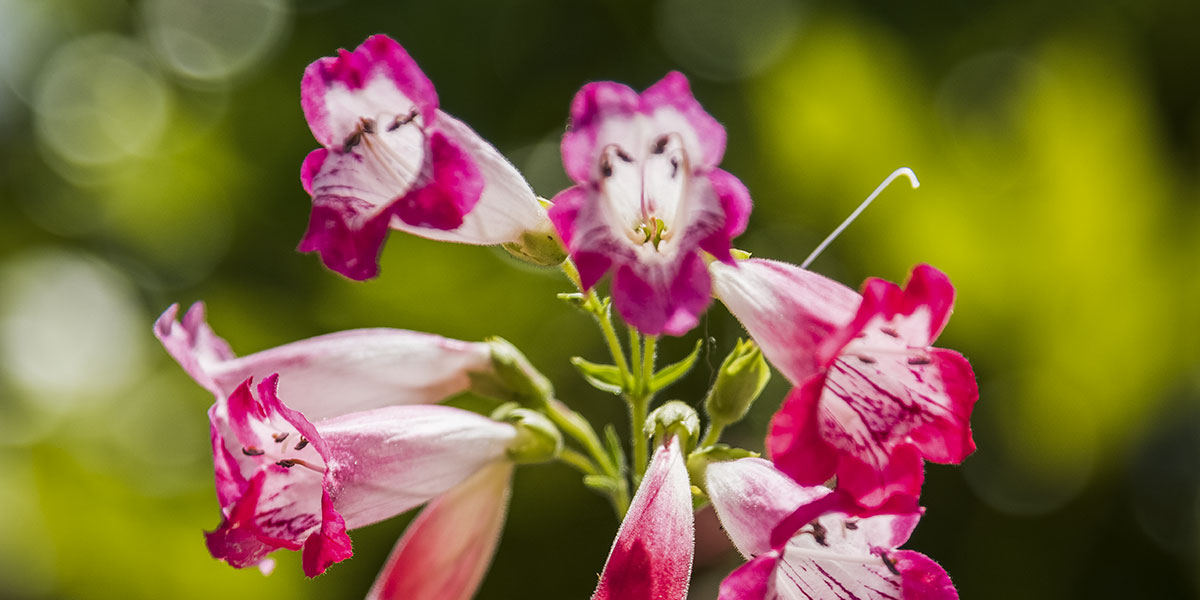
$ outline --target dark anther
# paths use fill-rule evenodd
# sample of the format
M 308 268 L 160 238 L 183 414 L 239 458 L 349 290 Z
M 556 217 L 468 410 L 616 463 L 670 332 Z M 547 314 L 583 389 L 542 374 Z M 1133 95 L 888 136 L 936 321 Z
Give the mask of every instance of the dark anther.
M 857 357 L 862 363 L 869 364 L 873 364 L 877 362 L 873 357 L 862 355 L 858 355 Z
M 844 527 L 849 530 L 857 530 L 858 526 L 856 521 L 846 520 L 848 521 L 844 521 Z
M 281 443 L 286 440 L 290 433 L 288 432 L 283 432 L 281 433 L 275 433 L 271 435 L 276 443 Z
M 931 363 L 931 359 L 929 357 L 922 356 L 918 357 L 910 357 L 907 361 L 909 365 L 926 365 Z
M 344 153 L 348 153 L 361 142 L 363 131 L 359 129 L 349 136 L 346 139 L 343 144 L 342 151 Z
M 828 547 L 828 545 L 826 540 L 827 530 L 824 526 L 819 523 L 814 521 L 812 524 L 813 530 L 812 534 L 815 540 L 819 545 Z
M 881 332 L 889 336 L 898 339 L 899 335 L 896 330 L 890 327 L 881 327 Z
M 886 554 L 881 553 L 880 556 L 884 564 L 892 574 L 900 576 L 901 574 L 892 558 Z
M 308 440 L 303 437 L 301 437 L 299 442 L 295 445 L 294 449 L 298 451 L 303 449 L 309 444 Z
M 289 468 L 293 467 L 296 463 L 296 461 L 292 459 L 284 459 L 274 463 L 277 465 L 282 467 Z
M 251 446 L 249 447 L 243 447 L 242 450 L 243 454 L 250 456 L 259 456 L 265 454 L 265 451 Z
M 367 118 L 361 118 L 361 128 L 364 133 L 368 134 L 372 134 L 375 132 L 375 128 L 376 124 L 375 120 Z
M 632 163 L 633 159 L 625 152 L 621 149 L 617 148 L 615 152 L 618 158 L 627 163 Z
M 673 180 L 677 176 L 678 172 L 679 164 L 678 158 L 672 157 L 670 162 L 672 167 L 671 176 L 670 176 Z
M 393 131 L 403 125 L 405 125 L 413 121 L 417 115 L 417 111 L 413 109 L 406 115 L 397 115 L 391 124 L 387 128 L 388 131 Z
M 665 151 L 666 147 L 669 142 L 669 138 L 665 135 L 660 137 L 656 140 L 655 144 L 652 149 L 652 154 L 661 154 Z
M 613 170 L 611 164 L 607 156 L 602 159 L 601 164 L 601 172 L 604 177 L 609 177 L 613 175 Z

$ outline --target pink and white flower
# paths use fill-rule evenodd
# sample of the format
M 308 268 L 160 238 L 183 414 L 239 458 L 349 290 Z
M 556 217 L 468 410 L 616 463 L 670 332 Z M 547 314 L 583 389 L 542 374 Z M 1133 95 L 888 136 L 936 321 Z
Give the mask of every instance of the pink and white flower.
M 330 565 L 353 555 L 347 531 L 398 515 L 446 492 L 487 467 L 507 461 L 508 448 L 518 435 L 514 427 L 467 411 L 436 405 L 392 406 L 347 414 L 314 422 L 284 404 L 276 394 L 277 376 L 272 375 L 253 389 L 249 379 L 222 398 L 209 410 L 217 492 L 223 518 L 220 527 L 205 536 L 212 555 L 238 568 L 259 564 L 275 549 L 303 550 L 303 569 L 309 577 L 322 573 Z
M 430 334 L 394 329 L 360 329 L 329 334 L 295 342 L 239 358 L 225 341 L 216 335 L 206 322 L 204 304 L 199 302 L 192 305 L 181 320 L 177 320 L 179 305 L 172 305 L 155 321 L 154 332 L 167 350 L 194 380 L 218 397 L 227 396 L 248 378 L 261 380 L 272 374 L 279 374 L 280 393 L 292 407 L 314 420 L 383 406 L 438 403 L 469 388 L 471 373 L 491 372 L 490 350 L 485 343 L 454 340 Z
M 817 485 L 837 474 L 839 487 L 868 509 L 881 507 L 896 495 L 918 497 L 923 479 L 923 459 L 941 463 L 959 463 L 975 449 L 968 420 L 979 393 L 971 366 L 960 353 L 930 346 L 948 322 L 955 290 L 943 273 L 925 264 L 916 267 L 904 289 L 880 279 L 868 279 L 861 297 L 837 283 L 795 266 L 752 258 L 736 269 L 713 264 L 716 294 L 758 342 L 766 356 L 796 387 L 773 418 L 766 445 L 777 467 L 803 485 Z
M 314 200 L 309 226 L 299 248 L 303 252 L 319 252 L 326 266 L 354 280 L 368 279 L 378 274 L 378 257 L 389 227 L 435 240 L 484 245 L 517 243 L 525 232 L 548 228 L 545 212 L 527 182 L 503 156 L 465 124 L 442 112 L 433 85 L 399 43 L 384 35 L 374 35 L 352 52 L 340 50 L 338 56 L 319 59 L 307 67 L 301 83 L 302 107 L 312 133 L 322 147 L 309 154 L 301 167 L 301 183 Z
M 368 595 L 368 600 L 468 600 L 473 597 L 486 572 L 499 541 L 508 501 L 513 464 L 505 462 L 497 462 L 482 469 L 465 481 L 431 502 L 409 526 L 389 557 Z
M 749 193 L 736 177 L 718 168 L 725 149 L 726 135 L 723 127 L 695 101 L 686 78 L 674 71 L 640 94 L 625 85 L 607 81 L 586 84 L 573 99 L 569 129 L 562 141 L 563 162 L 568 175 L 577 185 L 557 194 L 549 214 L 577 266 L 584 288 L 592 288 L 606 272 L 613 270 L 612 299 L 623 320 L 648 334 L 682 335 L 694 327 L 710 301 L 711 283 L 700 250 L 731 264 L 730 241 L 745 230 L 751 207 Z
M 678 437 L 672 437 L 657 449 L 621 525 L 592 600 L 684 600 L 689 586 L 695 539 L 692 500 L 688 475 Z
M 728 576 L 721 586 L 718 600 L 955 600 L 959 597 L 948 575 L 936 562 L 917 552 L 896 549 L 905 543 L 920 519 L 920 510 L 858 518 L 838 507 L 841 497 L 827 487 L 802 487 L 768 462 L 754 457 L 708 465 L 706 472 L 707 491 L 722 524 L 737 549 L 749 562 Z

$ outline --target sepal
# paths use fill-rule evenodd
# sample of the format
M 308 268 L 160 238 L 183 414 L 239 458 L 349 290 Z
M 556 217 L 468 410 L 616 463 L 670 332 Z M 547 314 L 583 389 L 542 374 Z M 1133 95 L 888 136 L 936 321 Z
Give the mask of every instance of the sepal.
M 650 413 L 646 421 L 643 433 L 648 437 L 654 436 L 655 446 L 660 446 L 664 441 L 677 436 L 681 447 L 685 453 L 691 451 L 699 439 L 700 425 L 698 414 L 692 407 L 681 401 L 673 400 L 665 403 Z
M 706 400 L 705 410 L 712 422 L 721 426 L 728 425 L 740 421 L 763 390 L 770 378 L 770 369 L 759 347 L 751 340 L 739 339 L 735 347 L 724 360 L 718 370 L 716 380 Z

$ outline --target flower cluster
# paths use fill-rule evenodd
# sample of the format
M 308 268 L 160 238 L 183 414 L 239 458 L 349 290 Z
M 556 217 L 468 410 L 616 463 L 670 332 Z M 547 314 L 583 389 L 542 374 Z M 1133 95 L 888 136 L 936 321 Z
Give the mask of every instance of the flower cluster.
M 577 289 L 559 296 L 594 317 L 612 352 L 612 365 L 571 359 L 590 385 L 623 396 L 632 417 L 631 457 L 612 435 L 602 440 L 590 423 L 554 397 L 554 387 L 513 346 L 498 338 L 471 343 L 403 330 L 369 329 L 327 334 L 239 358 L 208 325 L 200 302 L 180 318 L 174 305 L 155 323 L 154 332 L 172 357 L 216 399 L 209 412 L 220 523 L 205 537 L 211 554 L 233 566 L 272 569 L 271 551 L 301 550 L 304 573 L 313 577 L 353 554 L 349 531 L 428 504 L 400 539 L 369 594 L 369 598 L 470 599 L 484 577 L 503 527 L 512 472 L 517 464 L 557 460 L 582 472 L 586 485 L 609 498 L 622 521 L 592 599 L 685 599 L 695 550 L 693 510 L 709 502 L 746 563 L 721 583 L 721 600 L 785 598 L 950 599 L 958 595 L 942 567 L 921 553 L 901 549 L 924 512 L 919 504 L 925 461 L 959 463 L 974 450 L 969 421 L 978 392 L 973 371 L 961 354 L 932 346 L 950 316 L 955 290 L 942 272 L 919 264 L 904 286 L 870 278 L 858 292 L 802 267 L 764 259 L 739 259 L 730 244 L 747 227 L 752 203 L 745 185 L 719 167 L 726 145 L 725 129 L 695 99 L 683 74 L 672 72 L 641 93 L 613 81 L 586 84 L 574 97 L 562 143 L 563 165 L 574 185 L 543 201 L 501 154 L 466 125 L 441 111 L 434 87 L 399 43 L 377 34 L 355 49 L 310 64 L 301 81 L 303 112 L 320 147 L 303 160 L 300 182 L 313 199 L 311 216 L 299 250 L 318 253 L 327 267 L 354 280 L 377 276 L 382 245 L 391 229 L 443 241 L 500 246 L 525 262 L 562 268 Z M 699 352 L 655 370 L 657 337 L 690 333 L 716 297 L 750 333 L 724 361 L 705 402 L 706 432 L 692 403 L 668 402 L 651 411 L 656 393 L 687 374 Z M 770 377 L 769 362 L 795 386 L 773 417 L 764 442 L 768 458 L 720 443 L 721 431 L 744 416 Z M 465 390 L 496 401 L 488 415 L 440 404 Z M 615 330 L 610 305 L 629 329 L 628 355 Z

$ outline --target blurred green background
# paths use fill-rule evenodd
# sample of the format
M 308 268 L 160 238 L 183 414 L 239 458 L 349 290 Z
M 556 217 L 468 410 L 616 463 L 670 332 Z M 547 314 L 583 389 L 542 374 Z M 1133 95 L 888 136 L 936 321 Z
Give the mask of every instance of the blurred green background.
M 346 327 L 393 326 L 476 340 L 497 333 L 519 345 L 557 384 L 562 398 L 598 421 L 625 422 L 617 400 L 580 384 L 566 357 L 605 358 L 604 347 L 589 320 L 553 299 L 568 286 L 559 273 L 523 267 L 498 251 L 392 236 L 376 282 L 350 283 L 294 250 L 306 224 L 309 201 L 298 182 L 299 161 L 315 146 L 299 108 L 298 82 L 306 63 L 383 32 L 402 42 L 436 85 L 444 109 L 468 122 L 512 159 L 544 197 L 566 187 L 557 148 L 572 94 L 586 81 L 611 78 L 643 89 L 672 68 L 686 72 L 701 103 L 729 129 L 725 168 L 746 182 L 757 205 L 748 231 L 736 244 L 758 255 L 798 262 L 890 171 L 908 165 L 922 178 L 920 191 L 896 185 L 812 267 L 855 287 L 869 274 L 900 281 L 918 261 L 945 269 L 959 289 L 957 313 L 939 343 L 966 353 L 977 370 L 982 392 L 973 422 L 979 451 L 961 467 L 930 466 L 923 500 L 928 512 L 909 546 L 941 561 L 966 599 L 1197 598 L 1200 488 L 1200 3 L 1189 1 L 899 3 L 763 0 L 357 2 L 340 0 L 0 0 L 0 516 L 0 598 L 353 598 L 363 596 L 408 516 L 354 532 L 356 556 L 313 581 L 303 579 L 296 554 L 282 553 L 274 575 L 234 570 L 208 557 L 200 532 L 218 525 L 204 412 L 212 399 L 181 372 L 149 334 L 152 320 L 172 302 L 207 301 L 213 327 L 242 354 Z M 609 508 L 561 464 L 521 468 L 501 548 L 479 598 L 584 598 L 590 594 L 617 526 Z M 700 367 L 665 395 L 698 404 L 715 365 L 742 331 L 721 307 L 715 307 L 692 337 L 662 343 L 664 360 L 681 358 L 699 334 L 714 338 Z M 692 598 L 713 598 L 719 580 L 739 563 L 708 515 L 701 514 Z M 729 441 L 759 449 L 767 419 L 788 388 L 778 375 L 750 419 L 730 431 Z

